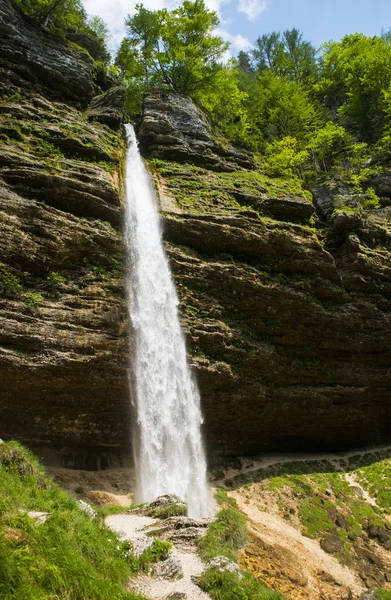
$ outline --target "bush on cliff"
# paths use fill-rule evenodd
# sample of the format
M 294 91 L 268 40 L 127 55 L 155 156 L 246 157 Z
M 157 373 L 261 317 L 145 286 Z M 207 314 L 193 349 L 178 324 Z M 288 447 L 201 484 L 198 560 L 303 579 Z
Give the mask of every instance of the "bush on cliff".
M 101 17 L 95 15 L 88 17 L 81 0 L 15 0 L 17 4 L 24 14 L 31 18 L 37 24 L 46 28 L 65 42 L 67 33 L 80 34 L 79 40 L 76 37 L 76 43 L 89 52 L 97 61 L 101 61 L 107 66 L 110 61 L 110 54 L 108 50 L 108 44 L 110 37 L 109 29 Z
M 46 476 L 39 462 L 25 449 L 15 442 L 0 444 L 0 599 L 5 600 L 53 600 L 60 597 L 69 600 L 136 600 L 141 598 L 125 591 L 124 585 L 130 574 L 139 568 L 139 562 L 130 554 L 128 544 L 124 543 L 98 519 L 92 519 L 80 508 L 76 502 Z M 46 512 L 43 521 L 29 511 Z

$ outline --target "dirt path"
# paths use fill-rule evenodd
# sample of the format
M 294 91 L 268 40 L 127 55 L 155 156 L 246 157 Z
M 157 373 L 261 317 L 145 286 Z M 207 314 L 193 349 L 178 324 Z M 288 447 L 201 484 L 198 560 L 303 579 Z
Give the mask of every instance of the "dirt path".
M 181 592 L 186 594 L 187 600 L 210 600 L 209 595 L 203 592 L 192 580 L 192 576 L 199 576 L 203 570 L 203 564 L 197 554 L 195 549 L 180 549 L 174 546 L 174 550 L 171 556 L 180 561 L 183 572 L 183 578 L 174 580 L 158 577 L 151 575 L 141 575 L 131 580 L 130 585 L 131 590 L 145 595 L 153 600 L 162 600 L 170 594 L 174 592 Z M 144 529 L 157 521 L 149 517 L 129 514 L 118 514 L 107 517 L 105 521 L 110 528 L 118 533 L 123 540 L 137 541 L 138 544 L 149 541 Z
M 304 536 L 295 528 L 288 523 L 282 517 L 259 510 L 254 504 L 248 502 L 240 491 L 230 492 L 229 495 L 235 498 L 241 511 L 247 516 L 249 528 L 269 546 L 274 548 L 278 547 L 279 551 L 285 550 L 288 556 L 295 555 L 300 558 L 303 578 L 312 587 L 311 583 L 318 573 L 324 572 L 340 585 L 351 589 L 356 598 L 364 589 L 363 584 L 355 573 L 348 568 L 341 565 L 336 558 L 324 552 L 317 541 Z M 314 588 L 314 595 L 308 597 L 318 598 L 317 592 Z
M 366 501 L 367 502 L 374 507 L 378 507 L 375 499 L 371 497 L 368 491 L 364 489 L 358 481 L 354 473 L 346 473 L 345 471 L 344 477 L 345 475 L 345 480 L 349 483 L 351 487 L 354 487 L 359 489 L 362 496 Z
M 259 498 L 253 497 L 251 491 L 243 485 L 243 479 L 234 480 L 239 475 L 244 475 L 248 481 L 253 478 L 256 485 L 257 473 L 271 466 L 295 462 L 309 462 L 328 461 L 333 471 L 339 471 L 350 486 L 355 487 L 363 500 L 375 508 L 376 502 L 360 484 L 354 473 L 349 473 L 347 459 L 354 456 L 363 457 L 376 452 L 390 452 L 391 446 L 384 446 L 331 454 L 322 453 L 304 454 L 283 454 L 265 455 L 256 459 L 241 459 L 241 469 L 231 468 L 225 472 L 224 478 L 214 482 L 216 486 L 222 485 L 225 489 L 227 480 L 232 480 L 227 493 L 235 498 L 241 511 L 247 516 L 250 536 L 243 562 L 247 568 L 264 576 L 270 587 L 277 588 L 287 596 L 295 600 L 343 599 L 351 597 L 360 598 L 365 587 L 357 569 L 347 567 L 339 562 L 336 557 L 324 551 L 318 540 L 304 536 L 294 520 L 290 523 L 267 503 L 267 493 L 261 506 L 258 502 Z
M 248 474 L 255 472 L 261 469 L 265 469 L 270 466 L 294 462 L 302 462 L 321 461 L 326 460 L 332 463 L 336 466 L 336 470 L 344 470 L 342 462 L 347 459 L 354 456 L 365 456 L 372 453 L 382 451 L 387 451 L 391 452 L 391 445 L 381 446 L 371 447 L 344 452 L 334 453 L 308 453 L 276 454 L 264 455 L 253 459 L 247 458 L 242 459 L 242 466 L 240 469 L 230 468 L 225 471 L 224 479 L 230 479 L 241 473 Z M 219 485 L 220 479 L 214 482 L 215 485 Z

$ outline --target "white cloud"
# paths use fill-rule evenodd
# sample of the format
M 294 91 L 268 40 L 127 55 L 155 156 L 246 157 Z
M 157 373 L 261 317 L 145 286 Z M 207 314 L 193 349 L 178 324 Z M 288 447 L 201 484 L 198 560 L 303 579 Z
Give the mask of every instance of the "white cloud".
M 214 29 L 215 34 L 220 36 L 226 41 L 230 43 L 230 48 L 236 51 L 233 53 L 235 54 L 240 51 L 245 51 L 249 49 L 252 45 L 249 40 L 240 34 L 235 35 L 231 34 L 227 31 L 221 28 Z
M 245 13 L 250 21 L 257 19 L 267 8 L 267 0 L 239 0 L 238 7 L 239 12 Z
M 115 53 L 117 49 L 126 33 L 125 24 L 125 19 L 129 14 L 132 15 L 135 11 L 135 5 L 139 0 L 135 0 L 129 3 L 129 0 L 82 0 L 84 7 L 89 15 L 98 15 L 105 21 L 111 33 L 110 49 Z M 143 5 L 150 10 L 158 10 L 166 7 L 171 9 L 180 4 L 180 0 L 143 0 Z
M 132 15 L 135 11 L 135 4 L 140 0 L 134 0 L 130 3 L 129 0 L 82 0 L 85 8 L 89 15 L 98 15 L 103 19 L 109 28 L 112 36 L 110 45 L 113 52 L 115 52 L 125 34 L 125 28 L 124 21 L 128 14 Z M 181 0 L 143 0 L 143 5 L 150 10 L 156 10 L 164 8 L 172 9 L 181 4 Z M 217 12 L 221 18 L 220 12 L 221 6 L 231 2 L 231 0 L 204 0 L 208 8 Z
M 110 45 L 112 50 L 117 49 L 125 33 L 124 19 L 131 11 L 132 7 L 127 0 L 83 0 L 84 7 L 89 15 L 97 15 L 103 19 L 107 25 L 110 31 L 112 36 Z

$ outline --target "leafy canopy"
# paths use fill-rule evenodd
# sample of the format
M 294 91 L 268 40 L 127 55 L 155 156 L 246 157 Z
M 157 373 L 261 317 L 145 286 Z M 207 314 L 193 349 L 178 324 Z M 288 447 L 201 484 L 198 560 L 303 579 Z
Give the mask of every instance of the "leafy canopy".
M 391 106 L 391 40 L 386 37 L 367 37 L 361 34 L 347 35 L 339 42 L 331 42 L 323 46 L 321 61 L 321 77 L 314 89 L 326 106 L 342 125 L 365 141 L 374 142 L 382 135 L 386 126 L 390 125 Z
M 216 13 L 207 9 L 203 0 L 186 1 L 176 9 L 171 11 L 164 9 L 157 11 L 149 11 L 141 4 L 136 5 L 136 13 L 126 20 L 128 34 L 121 46 L 116 61 L 128 77 L 143 78 L 145 88 L 156 87 L 163 87 L 185 94 L 193 95 L 213 87 L 215 77 L 222 68 L 221 60 L 228 46 L 220 37 L 212 34 L 219 21 Z

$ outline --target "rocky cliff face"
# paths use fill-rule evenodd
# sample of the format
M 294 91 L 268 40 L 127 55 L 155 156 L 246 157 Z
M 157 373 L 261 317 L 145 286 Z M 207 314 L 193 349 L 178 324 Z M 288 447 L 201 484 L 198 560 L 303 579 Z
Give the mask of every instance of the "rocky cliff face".
M 253 454 L 263 450 L 334 449 L 390 441 L 390 389 L 391 273 L 390 266 L 391 230 L 386 176 L 376 183 L 383 191 L 382 210 L 356 211 L 352 192 L 327 183 L 316 190 L 314 203 L 295 181 L 270 179 L 258 171 L 248 157 L 217 139 L 206 117 L 188 99 L 163 93 L 147 97 L 139 134 L 142 151 L 149 159 L 161 200 L 165 241 L 180 295 L 180 309 L 202 397 L 206 439 L 211 457 L 221 454 Z M 0 176 L 1 261 L 0 268 L 1 311 L 0 356 L 1 381 L 0 398 L 1 424 L 0 437 L 15 437 L 29 443 L 62 447 L 67 455 L 80 448 L 127 450 L 129 446 L 127 314 L 124 299 L 124 250 L 121 230 L 123 219 L 121 162 L 124 156 L 124 140 L 119 128 L 122 119 L 123 91 L 115 88 L 93 99 L 92 60 L 82 51 L 36 29 L 8 0 L 0 0 L 1 131 Z M 97 466 L 69 457 L 67 465 Z
M 340 197 L 330 184 L 316 189 L 315 200 L 319 215 L 314 217 L 314 204 L 293 182 L 268 178 L 254 171 L 243 170 L 238 163 L 235 171 L 228 172 L 207 160 L 194 160 L 191 148 L 187 165 L 183 154 L 171 153 L 171 141 L 165 145 L 159 128 L 168 111 L 159 96 L 148 99 L 140 132 L 142 148 L 151 148 L 152 163 L 162 203 L 166 244 L 177 281 L 190 349 L 201 389 L 207 442 L 212 451 L 245 454 L 264 450 L 325 449 L 353 447 L 390 440 L 390 397 L 391 270 L 389 266 L 391 243 L 390 208 L 361 212 L 334 200 Z M 195 108 L 187 125 L 189 131 L 197 129 L 198 114 Z M 175 113 L 181 112 L 176 108 L 171 114 L 171 126 L 175 130 Z M 347 194 L 354 203 L 352 191 Z
M 122 196 L 122 161 L 124 154 L 124 141 L 119 129 L 124 98 L 122 90 L 115 89 L 93 100 L 92 61 L 84 52 L 41 31 L 24 18 L 11 2 L 0 0 L 0 68 L 1 72 L 0 125 L 0 299 L 1 311 L 0 356 L 1 384 L 0 392 L 1 436 L 21 439 L 29 443 L 74 448 L 126 445 L 128 436 L 126 365 L 127 361 L 127 317 L 123 297 Z

